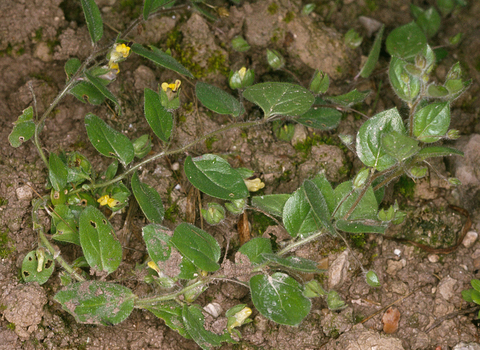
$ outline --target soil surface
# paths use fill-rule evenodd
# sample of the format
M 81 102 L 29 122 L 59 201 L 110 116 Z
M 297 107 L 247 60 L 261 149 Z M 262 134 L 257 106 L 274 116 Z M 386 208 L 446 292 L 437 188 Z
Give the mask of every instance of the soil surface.
M 313 299 L 312 312 L 298 327 L 279 326 L 253 311 L 253 322 L 240 328 L 243 338 L 237 345 L 224 345 L 221 349 L 453 349 L 480 349 L 479 331 L 473 321 L 478 310 L 465 311 L 475 306 L 462 300 L 461 291 L 470 288 L 470 279 L 480 277 L 480 244 L 476 234 L 480 228 L 480 52 L 480 1 L 474 0 L 442 19 L 440 32 L 429 40 L 432 47 L 445 47 L 448 55 L 440 61 L 432 79 L 442 82 L 451 65 L 459 60 L 473 84 L 452 106 L 452 127 L 460 130 L 463 136 L 452 145 L 465 151 L 464 159 L 436 159 L 432 164 L 439 173 L 416 183 L 404 177 L 388 187 L 385 203 L 390 206 L 396 199 L 409 215 L 407 221 L 384 236 L 371 235 L 348 237 L 353 250 L 349 252 L 342 241 L 325 237 L 295 254 L 329 264 L 329 272 L 323 277 L 324 287 L 337 290 L 348 306 L 340 311 L 330 311 L 322 298 Z M 52 298 L 61 287 L 58 267 L 46 285 L 24 284 L 18 271 L 26 254 L 37 247 L 37 237 L 31 226 L 32 198 L 46 194 L 46 170 L 31 141 L 14 150 L 8 143 L 8 135 L 22 110 L 33 104 L 32 90 L 41 115 L 65 84 L 64 64 L 70 57 L 87 58 L 92 47 L 78 0 L 14 0 L 0 2 L 0 143 L 0 349 L 199 349 L 194 342 L 184 339 L 149 312 L 135 310 L 127 320 L 114 327 L 77 324 Z M 346 93 L 354 88 L 373 91 L 364 103 L 354 107 L 369 116 L 394 106 L 405 109 L 388 84 L 388 54 L 383 50 L 372 78 L 354 80 L 372 45 L 376 29 L 384 22 L 386 33 L 413 20 L 409 7 L 411 3 L 426 8 L 437 1 L 372 0 L 314 1 L 317 9 L 308 16 L 301 15 L 301 7 L 311 1 L 287 0 L 241 1 L 241 5 L 219 0 L 211 2 L 221 15 L 215 22 L 187 9 L 165 14 L 137 27 L 129 37 L 132 41 L 168 49 L 200 79 L 227 89 L 228 71 L 246 66 L 255 69 L 256 81 L 299 81 L 307 87 L 315 68 L 329 73 L 331 83 L 330 94 Z M 233 130 L 190 149 L 188 154 L 216 153 L 230 156 L 231 165 L 251 168 L 266 183 L 264 193 L 291 193 L 306 179 L 325 169 L 328 179 L 336 184 L 351 177 L 362 165 L 341 143 L 337 134 L 354 134 L 365 120 L 359 113 L 345 113 L 339 128 L 331 132 L 318 132 L 298 125 L 289 143 L 276 137 L 270 124 L 246 130 Z M 143 88 L 177 80 L 177 75 L 134 55 L 121 64 L 121 73 L 111 88 L 121 101 L 123 114 L 116 116 L 108 105 L 88 106 L 69 95 L 53 110 L 40 137 L 46 152 L 78 151 L 88 157 L 99 172 L 109 164 L 88 142 L 83 119 L 91 111 L 132 139 L 151 132 L 143 116 Z M 165 225 L 172 227 L 185 220 L 200 225 L 198 207 L 206 205 L 207 198 L 201 198 L 184 178 L 184 154 L 146 165 L 140 172 L 141 179 L 159 191 L 168 213 Z M 182 106 L 177 116 L 173 147 L 183 146 L 201 135 L 231 122 L 229 118 L 211 114 L 194 99 L 193 83 L 182 82 Z M 146 252 L 140 233 L 146 221 L 139 210 L 134 212 L 130 231 L 121 231 L 126 259 L 113 276 L 142 297 L 153 291 L 132 272 L 136 263 L 142 263 Z M 104 45 L 141 13 L 141 0 L 97 0 L 105 23 Z M 252 304 L 246 289 L 226 282 L 214 285 L 198 299 L 202 306 L 215 301 L 225 310 L 238 303 Z M 467 210 L 473 223 L 465 240 L 448 254 L 424 249 L 387 238 L 394 235 L 436 248 L 454 246 L 466 220 L 464 215 L 449 208 L 449 203 Z M 232 215 L 219 227 L 205 227 L 225 249 L 229 236 L 231 252 L 239 248 L 237 217 Z M 252 235 L 281 235 L 274 223 L 248 209 Z M 271 70 L 266 63 L 266 48 L 279 50 L 285 57 L 289 72 Z M 357 261 L 378 273 L 382 286 L 376 289 L 368 287 Z M 344 34 L 353 27 L 365 38 L 360 48 L 350 49 L 344 43 Z M 241 34 L 252 47 L 243 53 L 233 51 L 230 40 Z M 60 245 L 63 258 L 71 262 L 82 254 L 78 247 Z M 438 176 L 457 176 L 465 185 L 453 189 Z M 119 233 L 126 215 L 114 216 L 113 225 Z M 261 118 L 260 111 L 249 105 L 247 119 Z M 448 40 L 459 32 L 463 33 L 460 43 L 451 47 Z M 158 142 L 152 150 L 161 151 Z M 43 222 L 49 227 L 46 213 Z

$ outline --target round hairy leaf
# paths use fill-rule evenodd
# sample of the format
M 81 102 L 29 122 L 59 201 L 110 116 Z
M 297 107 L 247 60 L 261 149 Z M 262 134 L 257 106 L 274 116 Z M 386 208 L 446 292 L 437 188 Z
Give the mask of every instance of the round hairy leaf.
M 435 142 L 442 138 L 448 130 L 450 123 L 450 106 L 449 102 L 442 102 L 438 103 L 432 103 L 422 108 L 415 113 L 413 127 L 414 134 L 420 141 L 428 143 Z
M 342 117 L 342 113 L 337 110 L 332 108 L 320 107 L 311 107 L 306 113 L 295 119 L 295 121 L 305 126 L 317 129 L 324 130 L 329 130 L 337 127 Z
M 390 55 L 400 57 L 406 59 L 412 58 L 423 51 L 427 43 L 427 39 L 421 28 L 414 22 L 412 22 L 400 27 L 395 28 L 388 36 L 386 40 L 386 48 Z
M 54 260 L 50 253 L 44 250 L 39 250 L 35 251 L 31 251 L 27 254 L 23 260 L 21 270 L 22 277 L 25 282 L 36 282 L 40 285 L 46 283 L 52 274 L 54 270 L 55 264 Z

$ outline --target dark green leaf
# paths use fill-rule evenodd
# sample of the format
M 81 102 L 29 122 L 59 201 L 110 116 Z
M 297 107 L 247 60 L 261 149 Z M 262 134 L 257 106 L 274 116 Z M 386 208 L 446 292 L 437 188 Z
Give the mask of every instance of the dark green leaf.
M 334 311 L 337 310 L 344 309 L 342 308 L 346 307 L 345 303 L 340 296 L 336 291 L 333 290 L 328 292 L 327 297 L 327 305 L 329 309 Z
M 271 194 L 273 195 L 256 196 L 252 197 L 251 201 L 251 205 L 264 211 L 272 215 L 281 217 L 283 212 L 283 208 L 286 202 L 290 198 L 291 194 Z
M 337 110 L 332 108 L 318 107 L 313 107 L 304 114 L 294 120 L 299 123 L 308 127 L 323 130 L 330 130 L 337 127 L 342 117 L 342 113 Z
M 103 84 L 101 79 L 92 75 L 88 72 L 86 70 L 85 75 L 89 82 L 92 83 L 95 88 L 104 96 L 108 99 L 115 103 L 118 107 L 119 103 L 117 99 Z
M 433 157 L 439 157 L 457 155 L 464 156 L 463 152 L 456 149 L 442 146 L 430 146 L 432 147 L 427 147 L 422 149 L 416 156 L 419 160 L 421 160 Z
M 349 107 L 355 105 L 355 104 L 363 102 L 370 93 L 372 91 L 368 90 L 363 92 L 358 91 L 355 89 L 345 94 L 337 96 L 323 96 L 324 99 L 334 104 L 337 104 L 344 107 Z
M 377 114 L 365 122 L 358 131 L 356 143 L 357 154 L 362 162 L 366 165 L 381 171 L 388 169 L 396 164 L 396 159 L 388 154 L 382 144 L 382 137 L 394 131 L 401 133 L 406 133 L 402 119 L 396 108 L 393 108 Z
M 188 333 L 191 337 L 201 348 L 205 350 L 209 350 L 213 347 L 218 347 L 224 342 L 234 342 L 229 333 L 225 333 L 220 335 L 214 333 L 206 330 L 204 324 L 204 317 L 202 313 L 202 309 L 197 305 L 184 305 L 182 312 L 183 323 Z
M 476 291 L 478 290 L 473 289 L 471 292 L 470 296 L 471 296 L 473 302 L 479 305 L 480 305 L 480 292 Z
M 219 114 L 227 114 L 232 116 L 237 117 L 246 112 L 242 104 L 234 97 L 228 93 L 217 87 L 206 83 L 201 82 L 197 82 L 195 89 L 197 97 L 204 106 L 213 111 Z
M 415 19 L 419 17 L 424 11 L 422 8 L 413 4 L 410 4 L 410 10 L 412 14 Z
M 101 281 L 85 281 L 71 284 L 56 294 L 54 300 L 60 303 L 63 309 L 75 317 L 76 322 L 81 323 L 93 324 L 114 325 L 119 323 L 126 319 L 132 311 L 134 306 L 134 301 L 136 297 L 129 288 L 113 283 Z
M 68 170 L 65 164 L 61 158 L 54 153 L 50 153 L 49 162 L 49 179 L 52 186 L 56 191 L 62 191 L 66 187 L 67 183 Z
M 167 142 L 171 135 L 173 127 L 173 117 L 171 113 L 165 109 L 160 100 L 160 96 L 155 92 L 149 88 L 145 88 L 144 93 L 145 100 L 144 102 L 145 116 L 148 123 L 154 132 L 156 136 L 160 138 L 162 141 Z
M 71 206 L 63 204 L 55 205 L 54 210 L 52 214 L 52 225 L 51 229 L 52 233 L 54 233 L 52 237 L 54 240 L 71 243 L 78 245 L 80 245 L 80 241 L 78 231 L 78 219 L 80 212 L 76 210 L 73 210 L 74 206 Z
M 289 269 L 305 273 L 321 273 L 327 271 L 318 268 L 318 262 L 311 260 L 295 256 L 285 257 L 278 256 L 277 254 L 267 253 L 262 253 L 261 256 L 264 259 L 268 261 Z
M 316 70 L 312 78 L 309 88 L 313 93 L 317 94 L 321 94 L 325 93 L 328 89 L 330 83 L 328 74 L 327 74 L 322 71 L 320 71 Z
M 163 8 L 169 8 L 173 6 L 176 1 L 177 0 L 146 0 L 144 1 L 143 12 L 143 17 L 145 21 L 148 20 L 148 16 L 155 10 L 163 6 L 165 7 Z
M 380 205 L 383 200 L 385 193 L 385 186 L 383 186 L 378 189 L 374 191 L 376 199 L 377 199 L 377 204 Z M 384 176 L 380 176 L 374 180 L 372 184 L 372 188 L 374 188 L 385 180 Z
M 68 80 L 77 72 L 81 65 L 81 61 L 77 58 L 71 58 L 65 63 L 65 67 L 64 67 L 66 75 L 67 75 L 67 80 Z
M 33 120 L 33 107 L 31 106 L 22 111 L 24 112 L 19 116 L 17 120 L 14 124 L 14 127 L 8 138 L 9 141 L 12 147 L 19 147 L 23 143 L 28 140 L 34 135 L 35 129 L 35 124 Z
M 171 252 L 170 241 L 170 237 L 167 232 L 169 231 L 160 225 L 155 224 L 151 224 L 142 228 L 142 232 L 144 241 L 146 245 L 147 250 L 150 257 L 158 266 L 158 261 L 166 261 L 170 256 Z
M 198 270 L 196 266 L 188 260 L 184 258 L 180 264 L 180 273 L 178 276 L 179 279 L 184 279 L 189 280 L 193 279 L 198 276 Z
M 359 76 L 365 78 L 369 77 L 372 72 L 374 69 L 376 64 L 377 64 L 380 52 L 382 39 L 383 37 L 384 25 L 382 25 L 376 36 L 371 50 L 366 61 L 359 74 Z
M 182 311 L 182 307 L 177 303 L 173 301 L 167 301 L 165 302 L 159 303 L 145 307 L 145 309 L 153 313 L 157 317 L 163 320 L 167 326 L 176 331 L 186 339 L 191 339 L 191 338 L 185 328 L 185 325 L 183 324 Z
M 448 130 L 450 123 L 450 106 L 449 102 L 441 102 L 439 103 L 433 103 L 426 106 L 417 111 L 414 116 L 413 129 L 414 134 L 420 141 L 428 143 L 435 142 L 442 138 Z
M 390 55 L 406 59 L 412 58 L 423 51 L 427 43 L 427 39 L 421 28 L 414 22 L 412 22 L 400 27 L 395 28 L 388 36 L 386 40 L 386 46 L 387 50 Z
M 270 276 L 261 274 L 252 277 L 249 282 L 250 286 L 252 301 L 257 310 L 265 317 L 277 323 L 285 325 L 296 326 L 309 314 L 311 306 L 310 300 L 303 296 L 303 287 L 294 279 L 283 273 L 277 272 Z
M 264 237 L 255 237 L 240 247 L 239 252 L 245 255 L 249 258 L 250 262 L 254 264 L 260 264 L 264 262 L 264 258 L 262 256 L 263 253 L 273 253 L 272 247 L 269 239 Z
M 377 233 L 384 234 L 387 228 L 388 228 L 388 224 L 385 224 L 381 222 L 373 220 L 355 220 L 357 221 L 339 219 L 335 223 L 336 228 L 342 231 L 352 233 Z
M 437 0 L 437 5 L 440 10 L 440 11 L 444 17 L 451 13 L 455 7 L 455 0 Z
M 421 85 L 420 79 L 411 75 L 406 71 L 405 67 L 408 63 L 397 57 L 392 57 L 389 67 L 389 76 L 390 82 L 396 94 L 403 100 L 407 102 L 411 102 L 419 94 Z
M 227 161 L 220 157 L 212 154 L 207 154 L 192 159 L 189 155 L 185 161 L 184 170 L 188 179 L 196 188 L 210 196 L 226 200 L 230 200 L 247 198 L 249 194 L 248 190 L 240 174 L 232 168 Z
M 337 234 L 330 220 L 330 212 L 325 199 L 322 193 L 315 183 L 306 179 L 302 187 L 304 191 L 305 197 L 310 205 L 312 210 L 312 214 L 316 220 L 316 221 L 321 223 L 332 235 Z
M 197 267 L 204 271 L 213 272 L 219 269 L 220 265 L 217 263 L 220 257 L 221 250 L 219 245 L 215 239 L 208 233 L 188 223 L 182 223 L 177 226 L 170 241 L 186 259 L 190 260 Z
M 105 99 L 105 97 L 94 85 L 89 82 L 85 81 L 81 81 L 74 86 L 69 92 L 73 95 L 79 100 L 84 103 L 89 103 L 93 105 L 99 105 L 103 103 Z
M 85 124 L 89 140 L 98 152 L 107 157 L 116 158 L 125 166 L 129 164 L 134 158 L 134 149 L 132 143 L 126 136 L 110 127 L 102 119 L 90 113 L 85 118 Z
M 314 177 L 314 178 L 310 180 L 319 188 L 325 200 L 330 213 L 331 215 L 335 209 L 336 205 L 334 193 L 333 189 L 331 185 L 327 179 L 324 172 L 322 172 Z
M 152 223 L 161 224 L 163 220 L 165 212 L 160 196 L 156 190 L 150 186 L 141 182 L 136 171 L 133 176 L 131 181 L 132 191 L 142 211 L 147 219 Z
M 307 237 L 314 233 L 320 231 L 323 226 L 319 219 L 314 215 L 312 207 L 307 199 L 303 186 L 295 192 L 292 195 L 285 204 L 283 211 L 283 221 L 286 231 L 293 237 Z
M 109 221 L 105 217 L 102 212 L 92 206 L 88 206 L 81 214 L 79 220 L 79 231 L 80 241 L 85 258 L 91 267 L 99 273 L 104 272 L 111 273 L 117 269 L 122 259 L 122 248 L 120 243 L 117 238 L 113 228 Z
M 420 147 L 418 145 L 418 141 L 402 133 L 395 131 L 393 131 L 388 134 L 384 135 L 382 141 L 382 145 L 385 149 L 386 153 L 395 158 L 400 162 L 412 156 L 420 151 Z
M 171 56 L 163 52 L 155 47 L 151 46 L 150 47 L 153 51 L 148 50 L 139 44 L 133 44 L 131 48 L 132 52 L 133 52 L 152 61 L 157 64 L 163 67 L 171 70 L 188 77 L 193 79 L 193 75 L 181 64 L 177 61 Z
M 430 7 L 430 8 L 424 11 L 417 17 L 416 22 L 428 38 L 432 37 L 439 31 L 441 19 L 439 14 L 434 7 Z
M 40 285 L 46 283 L 54 271 L 55 263 L 54 259 L 49 252 L 42 248 L 40 248 L 35 251 L 31 251 L 27 254 L 23 260 L 21 270 L 22 277 L 25 282 L 36 282 Z
M 103 36 L 103 23 L 100 11 L 94 0 L 80 0 L 85 17 L 87 25 L 88 30 L 92 41 L 94 43 L 98 42 Z
M 313 95 L 306 89 L 298 85 L 288 83 L 270 82 L 257 84 L 244 89 L 243 96 L 251 102 L 256 104 L 261 107 L 266 118 L 274 116 L 298 116 L 304 114 L 309 110 L 315 99 Z
M 342 203 L 335 214 L 335 219 L 342 219 L 347 213 L 353 205 L 359 195 L 358 191 L 352 191 L 352 181 L 346 181 L 336 187 L 334 191 L 335 198 L 337 203 Z M 370 187 L 358 204 L 352 214 L 347 218 L 350 220 L 363 220 L 367 219 L 376 220 L 378 207 L 377 200 L 372 188 Z

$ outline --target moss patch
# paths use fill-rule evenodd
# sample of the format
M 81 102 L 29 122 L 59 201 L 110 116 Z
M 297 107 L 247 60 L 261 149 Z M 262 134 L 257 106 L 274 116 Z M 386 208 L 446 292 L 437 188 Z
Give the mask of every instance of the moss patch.
M 15 251 L 14 241 L 8 237 L 8 230 L 4 232 L 0 232 L 0 258 L 4 259 L 8 257 L 9 255 Z

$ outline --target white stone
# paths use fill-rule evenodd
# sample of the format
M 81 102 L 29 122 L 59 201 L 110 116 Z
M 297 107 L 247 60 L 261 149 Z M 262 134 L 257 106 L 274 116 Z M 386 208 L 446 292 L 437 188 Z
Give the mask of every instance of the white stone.
M 442 279 L 439 284 L 437 290 L 440 295 L 447 301 L 448 301 L 456 294 L 454 290 L 455 287 L 458 281 L 454 279 L 449 276 L 445 277 L 447 278 Z
M 462 242 L 462 243 L 466 248 L 470 248 L 474 244 L 478 237 L 478 233 L 474 231 L 469 231 L 465 236 Z
M 428 254 L 428 259 L 431 263 L 435 263 L 439 261 L 439 256 L 435 254 L 430 254 L 429 256 Z
M 204 308 L 204 310 L 215 318 L 219 317 L 222 314 L 223 310 L 220 304 L 214 302 L 207 304 Z
M 16 194 L 17 198 L 19 201 L 26 200 L 31 200 L 33 197 L 33 191 L 31 187 L 27 185 L 23 186 L 16 189 Z
M 347 273 L 349 265 L 348 258 L 348 251 L 346 250 L 336 258 L 336 259 L 332 264 L 329 270 L 328 275 L 329 279 L 328 281 L 329 289 L 333 289 L 339 286 L 343 283 Z

